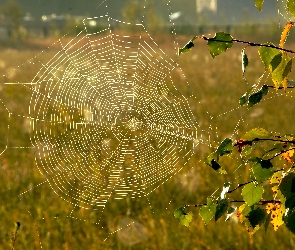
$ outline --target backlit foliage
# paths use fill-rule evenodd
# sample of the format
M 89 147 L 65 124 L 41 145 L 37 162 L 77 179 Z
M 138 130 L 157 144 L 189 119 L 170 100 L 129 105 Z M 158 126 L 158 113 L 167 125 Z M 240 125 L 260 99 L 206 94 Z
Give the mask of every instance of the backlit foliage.
M 235 187 L 231 187 L 231 182 L 224 183 L 221 194 L 217 192 L 207 198 L 206 204 L 190 205 L 199 208 L 199 213 L 206 224 L 214 217 L 216 221 L 225 214 L 227 220 L 233 215 L 235 210 L 240 223 L 244 226 L 251 237 L 259 228 L 264 227 L 266 231 L 270 224 L 276 232 L 284 223 L 291 232 L 295 234 L 295 158 L 294 154 L 295 146 L 295 135 L 270 132 L 264 128 L 253 128 L 243 135 L 242 134 L 236 142 L 229 138 L 224 139 L 216 150 L 209 155 L 205 161 L 213 170 L 221 174 L 227 174 L 226 168 L 220 159 L 226 157 L 236 157 L 240 156 L 250 173 L 248 182 L 242 183 Z M 234 43 L 243 43 L 247 45 L 242 51 L 242 72 L 244 80 L 247 81 L 244 75 L 249 62 L 245 49 L 250 46 L 259 46 L 258 53 L 267 73 L 271 76 L 273 85 L 262 84 L 251 88 L 238 100 L 241 106 L 245 105 L 250 108 L 259 103 L 270 91 L 288 91 L 288 88 L 293 88 L 293 81 L 288 80 L 292 69 L 295 51 L 283 48 L 288 35 L 295 22 L 288 22 L 282 31 L 279 46 L 269 43 L 259 44 L 235 39 L 229 34 L 219 32 L 212 38 L 201 36 L 193 37 L 183 48 L 179 49 L 179 54 L 189 52 L 194 46 L 194 41 L 199 38 L 207 41 L 209 51 L 213 58 L 231 48 Z M 177 210 L 182 212 L 183 217 L 177 216 L 181 223 L 185 224 L 183 220 L 188 223 L 191 221 L 191 214 L 183 209 L 188 210 L 189 205 Z M 290 0 L 286 2 L 286 8 L 295 18 L 295 2 Z M 256 0 L 255 5 L 261 12 L 264 1 Z M 228 197 L 232 192 L 239 198 Z M 190 221 L 185 217 L 190 214 Z

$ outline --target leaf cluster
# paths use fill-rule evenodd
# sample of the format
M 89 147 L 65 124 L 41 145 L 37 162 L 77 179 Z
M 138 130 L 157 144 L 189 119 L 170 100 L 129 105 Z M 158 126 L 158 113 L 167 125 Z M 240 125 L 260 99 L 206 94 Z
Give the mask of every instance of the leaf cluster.
M 225 215 L 227 221 L 235 214 L 251 236 L 261 227 L 267 229 L 270 224 L 276 232 L 283 223 L 295 235 L 295 135 L 289 134 L 281 134 L 270 132 L 263 128 L 253 128 L 243 135 L 236 141 L 226 137 L 213 153 L 206 157 L 205 163 L 219 174 L 227 174 L 226 167 L 220 163 L 221 157 L 239 154 L 250 170 L 250 179 L 245 183 L 241 183 L 231 189 L 232 182 L 225 183 L 220 194 L 208 196 L 205 204 L 192 205 L 199 208 L 199 214 L 206 224 L 214 218 L 215 222 Z M 291 88 L 294 81 L 290 81 L 289 77 L 293 64 L 295 51 L 283 48 L 289 33 L 295 22 L 289 22 L 285 26 L 281 34 L 279 47 L 271 43 L 258 44 L 235 39 L 229 34 L 218 32 L 212 39 L 205 36 L 197 36 L 190 40 L 183 48 L 179 49 L 179 54 L 189 52 L 194 46 L 194 40 L 200 38 L 207 41 L 208 50 L 213 58 L 230 49 L 235 42 L 248 44 L 241 52 L 242 58 L 242 76 L 246 82 L 245 73 L 250 60 L 245 51 L 248 46 L 259 46 L 258 53 L 263 64 L 265 71 L 269 73 L 273 83 L 270 87 L 265 84 L 252 86 L 238 101 L 241 106 L 245 105 L 250 108 L 259 103 L 268 94 L 271 89 L 277 90 Z M 176 210 L 174 214 L 181 224 L 188 226 L 192 220 L 192 212 L 185 212 L 191 205 L 187 205 Z M 289 0 L 285 3 L 287 9 L 295 18 L 295 1 Z M 261 11 L 265 0 L 254 0 L 255 6 Z M 240 200 L 229 198 L 228 194 L 239 193 Z

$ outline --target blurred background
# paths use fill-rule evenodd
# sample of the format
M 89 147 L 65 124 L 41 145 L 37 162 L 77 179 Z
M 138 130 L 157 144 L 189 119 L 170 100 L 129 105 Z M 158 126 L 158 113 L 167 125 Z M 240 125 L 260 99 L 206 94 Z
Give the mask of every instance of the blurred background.
M 184 33 L 189 35 L 193 33 L 201 34 L 216 31 L 217 29 L 236 32 L 249 29 L 255 33 L 270 28 L 277 23 L 278 18 L 278 5 L 283 4 L 275 0 L 266 1 L 263 6 L 263 12 L 259 12 L 251 1 L 213 0 L 208 1 L 202 0 L 197 0 L 169 1 L 167 6 L 167 1 L 163 0 L 157 1 L 146 1 L 126 0 L 119 1 L 110 0 L 105 2 L 101 1 L 89 0 L 85 2 L 77 0 L 72 1 L 68 0 L 63 1 L 57 0 L 48 1 L 42 0 L 37 0 L 9 1 L 1 0 L 0 4 L 2 4 L 0 34 L 2 39 L 13 36 L 16 31 L 22 36 L 27 37 L 46 37 L 62 33 L 66 33 L 69 29 L 74 27 L 87 17 L 92 17 L 106 14 L 105 5 L 107 3 L 107 12 L 112 18 L 133 23 L 142 22 L 143 6 L 146 5 L 146 25 L 150 27 L 152 31 L 171 28 L 170 19 L 175 24 L 177 33 L 182 34 Z

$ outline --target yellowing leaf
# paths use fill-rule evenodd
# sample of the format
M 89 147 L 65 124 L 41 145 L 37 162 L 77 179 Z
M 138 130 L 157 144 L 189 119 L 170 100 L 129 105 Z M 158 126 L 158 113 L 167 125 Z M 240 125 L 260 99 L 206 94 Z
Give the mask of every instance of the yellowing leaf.
M 262 6 L 264 2 L 264 0 L 254 0 L 255 5 L 259 11 L 262 11 Z
M 273 192 L 273 196 L 274 200 L 277 200 L 282 202 L 283 204 L 286 200 L 286 199 L 282 193 L 278 186 L 275 186 L 271 187 L 271 188 Z
M 237 216 L 242 224 L 243 221 L 243 214 L 242 213 L 245 208 L 246 208 L 247 204 L 245 204 L 241 205 L 238 209 L 237 214 Z
M 283 48 L 288 35 L 289 35 L 290 30 L 295 23 L 295 22 L 288 22 L 285 26 L 283 30 L 281 35 L 280 44 L 279 46 L 282 48 Z
M 279 187 L 278 186 L 275 186 L 271 187 L 271 188 L 274 194 L 275 199 L 280 192 Z
M 291 71 L 292 67 L 292 59 L 286 52 L 282 52 L 279 50 L 268 46 L 273 46 L 273 44 L 269 43 L 265 46 L 261 46 L 259 50 L 259 54 L 262 61 L 264 65 L 266 70 L 269 69 L 276 89 L 278 89 L 281 85 L 286 89 L 288 81 L 288 77 Z M 282 41 L 285 41 L 284 35 L 282 33 Z
M 283 216 L 285 212 L 285 207 L 283 204 L 277 203 L 268 203 L 266 206 L 266 210 L 267 214 L 271 214 L 270 222 L 272 225 L 275 231 L 276 231 L 283 223 L 284 225 Z
M 294 149 L 290 149 L 292 150 L 289 150 L 281 154 L 281 155 L 287 162 L 291 163 L 293 162 L 292 158 L 294 154 Z
M 277 171 L 279 172 L 275 172 L 272 176 L 269 182 L 269 184 L 274 185 L 279 185 L 281 182 L 283 177 L 282 176 L 283 172 L 282 174 L 282 171 Z

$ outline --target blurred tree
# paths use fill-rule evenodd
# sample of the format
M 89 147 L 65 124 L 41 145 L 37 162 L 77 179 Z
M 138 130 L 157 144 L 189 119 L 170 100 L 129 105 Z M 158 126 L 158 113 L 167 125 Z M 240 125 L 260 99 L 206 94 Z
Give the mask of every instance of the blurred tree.
M 139 0 L 128 0 L 126 4 L 122 9 L 122 16 L 124 21 L 131 23 L 141 23 L 144 17 L 144 19 L 145 23 L 147 28 L 148 28 L 149 32 L 153 33 L 161 30 L 163 26 L 163 22 L 162 18 L 158 15 L 153 2 L 151 1 L 144 2 Z
M 7 34 L 10 39 L 16 39 L 20 38 L 20 33 L 21 21 L 24 14 L 21 8 L 17 2 L 18 1 L 12 0 L 8 0 L 7 4 L 2 5 L 0 9 L 2 15 L 3 21 L 4 24 L 7 30 Z

